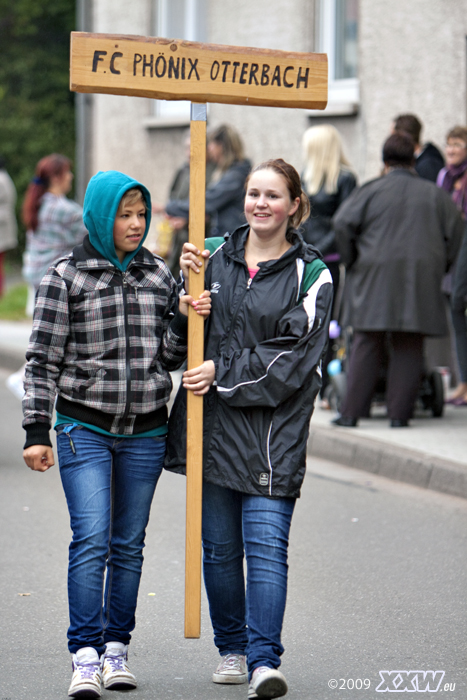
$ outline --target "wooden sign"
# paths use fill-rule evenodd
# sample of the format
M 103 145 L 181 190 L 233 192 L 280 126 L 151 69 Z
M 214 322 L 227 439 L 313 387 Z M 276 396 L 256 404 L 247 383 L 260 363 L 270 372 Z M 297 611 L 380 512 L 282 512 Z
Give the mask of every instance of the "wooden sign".
M 129 95 L 168 100 L 182 100 L 249 105 L 317 109 L 325 109 L 327 102 L 328 66 L 326 54 L 293 52 L 198 43 L 179 40 L 149 37 L 71 32 L 70 88 L 78 92 Z

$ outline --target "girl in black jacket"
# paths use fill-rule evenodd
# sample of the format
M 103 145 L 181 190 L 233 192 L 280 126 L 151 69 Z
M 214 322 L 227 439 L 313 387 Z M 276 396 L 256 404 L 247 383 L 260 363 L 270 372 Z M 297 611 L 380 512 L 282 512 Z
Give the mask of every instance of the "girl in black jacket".
M 332 297 L 331 275 L 314 247 L 306 245 L 295 229 L 308 214 L 308 199 L 302 191 L 299 174 L 280 158 L 258 166 L 248 178 L 244 212 L 248 223 L 222 239 L 208 239 L 206 282 L 212 293 L 212 315 L 206 334 L 205 363 L 186 372 L 169 421 L 175 430 L 169 443 L 166 467 L 180 472 L 184 468 L 180 432 L 185 424 L 186 389 L 205 396 L 203 520 L 204 575 L 214 633 L 214 640 L 222 658 L 212 678 L 215 683 L 242 683 L 250 679 L 249 698 L 276 698 L 288 692 L 285 678 L 278 670 L 283 649 L 281 635 L 287 588 L 287 554 L 290 523 L 305 471 L 309 422 L 321 381 L 319 365 L 326 344 Z M 199 271 L 199 252 L 190 244 L 185 244 L 180 264 L 186 280 L 189 268 Z M 247 560 L 247 587 L 246 596 L 243 569 L 244 552 Z

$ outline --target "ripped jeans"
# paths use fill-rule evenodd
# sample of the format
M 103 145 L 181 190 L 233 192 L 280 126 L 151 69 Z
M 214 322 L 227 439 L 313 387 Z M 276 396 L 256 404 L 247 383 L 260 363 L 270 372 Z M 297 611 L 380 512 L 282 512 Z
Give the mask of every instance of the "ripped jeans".
M 68 635 L 70 653 L 89 645 L 102 655 L 107 641 L 118 641 L 128 645 L 135 623 L 135 612 L 143 559 L 142 552 L 152 499 L 163 466 L 166 443 L 165 437 L 126 438 L 108 437 L 80 426 L 58 425 L 57 442 L 60 474 L 68 505 L 73 536 L 69 551 L 68 588 L 70 624 Z

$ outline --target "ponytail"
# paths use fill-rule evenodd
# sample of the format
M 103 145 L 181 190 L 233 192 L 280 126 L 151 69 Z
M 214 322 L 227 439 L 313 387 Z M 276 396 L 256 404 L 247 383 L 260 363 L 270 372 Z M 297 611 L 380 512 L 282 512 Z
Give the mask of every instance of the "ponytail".
M 61 175 L 71 168 L 71 161 L 65 156 L 58 154 L 52 154 L 41 159 L 36 166 L 35 174 L 26 191 L 22 209 L 22 221 L 29 230 L 36 231 L 38 224 L 38 215 L 41 199 L 50 186 L 50 182 L 52 177 Z

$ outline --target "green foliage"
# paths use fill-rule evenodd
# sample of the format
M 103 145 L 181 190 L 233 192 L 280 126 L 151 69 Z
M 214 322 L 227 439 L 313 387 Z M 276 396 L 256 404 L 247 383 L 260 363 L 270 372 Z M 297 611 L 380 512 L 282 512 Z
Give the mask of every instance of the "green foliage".
M 35 165 L 40 158 L 52 152 L 59 152 L 73 159 L 75 146 L 74 94 L 69 91 L 69 47 L 70 33 L 75 27 L 75 0 L 0 0 L 0 153 L 5 157 L 7 170 L 15 183 L 18 193 L 18 216 L 26 188 L 34 173 Z M 24 245 L 24 230 L 20 230 L 20 240 Z
M 28 293 L 27 284 L 23 284 L 12 287 L 0 298 L 0 319 L 5 320 L 10 320 L 14 321 L 25 320 L 27 317 L 25 313 Z

